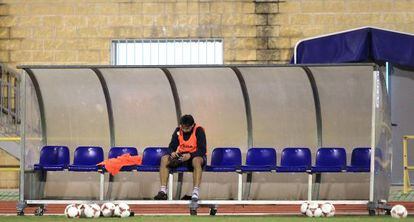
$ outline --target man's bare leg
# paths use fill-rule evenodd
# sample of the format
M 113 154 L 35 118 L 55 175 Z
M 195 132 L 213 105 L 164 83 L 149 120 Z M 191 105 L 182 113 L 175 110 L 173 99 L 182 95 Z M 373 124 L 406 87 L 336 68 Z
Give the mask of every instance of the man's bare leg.
M 159 174 L 160 172 L 160 182 L 161 186 L 167 186 L 167 183 L 169 175 L 169 168 L 167 167 L 170 161 L 169 160 L 169 155 L 164 155 L 161 159 Z
M 193 173 L 193 186 L 194 188 L 192 194 L 192 200 L 198 200 L 199 198 L 199 190 L 201 182 L 202 174 L 202 167 L 204 159 L 201 157 L 195 157 L 192 159 Z
M 170 161 L 169 160 L 169 155 L 165 155 L 161 158 L 159 174 L 160 174 L 160 190 L 156 196 L 155 195 L 154 199 L 159 200 L 166 200 L 167 198 L 167 183 L 169 175 L 169 168 L 167 167 Z

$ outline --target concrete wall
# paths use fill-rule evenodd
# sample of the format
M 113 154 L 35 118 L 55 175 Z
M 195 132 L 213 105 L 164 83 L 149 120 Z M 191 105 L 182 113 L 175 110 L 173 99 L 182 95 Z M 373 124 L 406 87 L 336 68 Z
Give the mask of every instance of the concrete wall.
M 38 0 L 34 1 L 12 0 L 3 0 L 0 6 L 0 61 L 14 66 L 18 64 L 110 64 L 110 43 L 112 39 L 135 38 L 195 38 L 224 37 L 224 55 L 225 63 L 283 63 L 289 60 L 292 53 L 292 47 L 299 39 L 357 27 L 369 25 L 409 32 L 414 32 L 414 0 L 296 0 L 280 1 L 240 0 L 236 1 L 202 0 L 166 0 L 156 1 L 134 0 Z

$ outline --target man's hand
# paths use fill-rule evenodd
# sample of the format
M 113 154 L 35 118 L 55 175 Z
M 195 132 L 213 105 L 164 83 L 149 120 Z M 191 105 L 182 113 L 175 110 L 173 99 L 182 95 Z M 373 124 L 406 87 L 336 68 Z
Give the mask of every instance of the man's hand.
M 174 168 L 179 167 L 182 163 L 183 162 L 189 160 L 191 157 L 192 156 L 188 153 L 182 154 L 175 152 L 171 153 L 171 154 L 169 158 L 169 162 L 168 167 L 170 168 Z
M 184 153 L 186 154 L 182 154 L 182 161 L 186 161 L 190 159 L 191 157 L 192 156 L 188 153 Z
M 170 154 L 171 158 L 177 158 L 178 156 L 177 152 L 173 152 Z
M 183 159 L 182 155 L 180 153 L 174 152 L 172 153 L 171 154 L 169 158 L 169 164 L 167 166 L 170 168 L 176 168 L 180 166 L 183 161 L 182 159 Z

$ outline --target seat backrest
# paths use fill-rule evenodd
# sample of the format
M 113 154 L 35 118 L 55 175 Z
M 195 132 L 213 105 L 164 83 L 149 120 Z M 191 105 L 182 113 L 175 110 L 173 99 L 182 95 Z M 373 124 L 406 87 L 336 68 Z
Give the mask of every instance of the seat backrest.
M 305 166 L 310 167 L 312 159 L 311 158 L 311 153 L 309 148 L 301 147 L 288 147 L 283 149 L 281 156 L 281 161 L 280 166 L 286 167 Z
M 69 165 L 70 160 L 70 156 L 68 147 L 66 146 L 44 146 L 41 150 L 39 164 L 44 165 L 58 165 L 62 164 L 66 166 Z
M 215 148 L 212 153 L 211 162 L 211 166 L 227 166 L 232 167 L 241 165 L 241 152 L 239 148 L 229 147 L 218 147 L 220 148 Z
M 104 156 L 102 147 L 92 146 L 81 146 L 77 147 L 74 153 L 74 162 L 72 162 L 76 165 L 95 165 L 103 161 L 104 160 Z
M 323 147 L 319 149 L 318 150 L 316 156 L 316 166 L 331 167 L 346 167 L 346 152 L 344 148 Z
M 276 166 L 276 150 L 273 148 L 251 148 L 247 151 L 246 160 L 246 165 L 257 166 Z
M 353 148 L 351 159 L 351 166 L 368 167 L 370 167 L 371 157 L 371 148 L 367 147 L 358 147 L 354 149 Z
M 126 154 L 130 154 L 132 156 L 137 156 L 138 154 L 138 152 L 136 148 L 134 147 L 112 147 L 108 153 L 108 158 L 115 158 L 122 155 Z
M 144 149 L 142 161 L 142 165 L 157 166 L 159 166 L 160 165 L 161 157 L 168 154 L 168 147 L 148 147 Z

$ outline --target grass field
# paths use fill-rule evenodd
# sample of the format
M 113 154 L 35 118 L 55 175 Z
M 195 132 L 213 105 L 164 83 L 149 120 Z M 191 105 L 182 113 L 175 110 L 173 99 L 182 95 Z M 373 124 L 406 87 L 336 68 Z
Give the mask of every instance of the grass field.
M 127 218 L 110 218 L 88 219 L 68 219 L 63 216 L 41 216 L 43 217 L 27 216 L 20 217 L 14 216 L 0 216 L 0 221 L 9 222 L 25 221 L 30 222 L 37 222 L 82 221 L 102 221 L 107 222 L 111 221 L 126 222 L 130 221 L 161 222 L 189 222 L 191 221 L 210 222 L 262 222 L 275 221 L 280 222 L 319 221 L 344 222 L 362 222 L 397 221 L 397 219 L 392 218 L 389 216 L 378 216 L 374 217 L 364 216 L 340 216 L 329 218 L 310 218 L 298 216 L 213 216 L 143 216 L 138 216 Z M 414 221 L 414 217 L 409 217 L 401 221 Z

